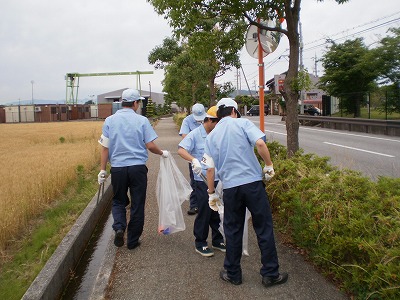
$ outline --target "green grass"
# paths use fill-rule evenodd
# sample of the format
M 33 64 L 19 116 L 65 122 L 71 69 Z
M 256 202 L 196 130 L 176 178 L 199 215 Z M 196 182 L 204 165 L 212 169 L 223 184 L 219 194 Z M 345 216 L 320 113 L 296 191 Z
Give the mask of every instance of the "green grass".
M 369 119 L 386 120 L 386 113 L 375 109 L 370 111 L 370 116 L 367 108 L 361 108 L 360 114 L 361 113 L 360 119 L 361 118 Z M 387 115 L 387 120 L 400 120 L 400 113 L 393 113 Z M 343 114 L 342 115 L 340 111 L 337 113 L 331 115 L 335 117 L 353 118 L 355 116 L 352 114 Z
M 7 261 L 1 265 L 0 286 L 0 299 L 21 299 L 21 298 L 45 264 L 86 206 L 96 192 L 98 187 L 97 180 L 97 168 L 88 172 L 84 170 L 82 166 L 77 166 L 78 179 L 70 184 L 61 197 L 54 202 L 32 225 L 28 234 L 21 237 L 16 238 L 17 240 L 6 253 L 8 257 Z

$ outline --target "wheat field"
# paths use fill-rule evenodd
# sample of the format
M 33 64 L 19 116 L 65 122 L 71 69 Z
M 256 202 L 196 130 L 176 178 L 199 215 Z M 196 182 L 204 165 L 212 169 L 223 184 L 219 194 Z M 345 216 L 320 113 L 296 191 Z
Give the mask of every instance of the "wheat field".
M 46 123 L 38 123 L 0 124 L 0 159 L 1 163 L 0 174 L 0 251 L 5 249 L 8 243 L 17 237 L 26 227 L 31 219 L 42 211 L 58 195 L 65 189 L 69 181 L 74 180 L 77 176 L 76 170 L 79 165 L 83 166 L 86 170 L 91 169 L 99 163 L 100 157 L 100 147 L 97 141 L 101 134 L 102 121 L 72 121 L 68 122 Z

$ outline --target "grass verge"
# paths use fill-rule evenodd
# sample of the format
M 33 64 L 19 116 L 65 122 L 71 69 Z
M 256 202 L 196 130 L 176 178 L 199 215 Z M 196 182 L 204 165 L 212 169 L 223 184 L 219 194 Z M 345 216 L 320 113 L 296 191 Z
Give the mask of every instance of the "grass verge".
M 339 171 L 328 164 L 328 157 L 319 157 L 313 154 L 304 154 L 300 151 L 289 160 L 286 156 L 286 148 L 277 142 L 267 144 L 273 159 L 276 174 L 266 187 L 273 211 L 275 224 L 279 231 L 285 234 L 293 244 L 305 250 L 304 252 L 319 268 L 326 275 L 335 280 L 343 290 L 352 295 L 352 299 L 400 299 L 400 178 L 380 177 L 376 183 L 352 170 Z
M 98 168 L 90 170 L 85 170 L 83 166 L 79 165 L 76 169 L 78 180 L 71 181 L 63 192 L 35 221 L 31 222 L 29 232 L 16 240 L 12 244 L 3 254 L 0 278 L 0 299 L 20 299 L 51 256 L 64 237 L 68 232 L 93 196 L 96 192 L 98 187 L 97 180 L 97 174 Z

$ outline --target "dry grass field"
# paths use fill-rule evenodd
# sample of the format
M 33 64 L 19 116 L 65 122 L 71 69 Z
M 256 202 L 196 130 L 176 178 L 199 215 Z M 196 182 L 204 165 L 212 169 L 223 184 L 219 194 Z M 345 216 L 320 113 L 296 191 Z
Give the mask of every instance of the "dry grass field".
M 69 181 L 76 179 L 78 166 L 82 166 L 86 169 L 91 169 L 99 163 L 100 155 L 100 147 L 97 141 L 101 134 L 102 121 L 94 121 L 80 122 L 69 121 L 71 122 L 18 124 L 0 124 L 0 159 L 1 163 L 0 178 L 0 251 L 4 250 L 8 243 L 17 237 L 28 225 L 30 220 L 50 204 L 52 200 L 65 189 Z

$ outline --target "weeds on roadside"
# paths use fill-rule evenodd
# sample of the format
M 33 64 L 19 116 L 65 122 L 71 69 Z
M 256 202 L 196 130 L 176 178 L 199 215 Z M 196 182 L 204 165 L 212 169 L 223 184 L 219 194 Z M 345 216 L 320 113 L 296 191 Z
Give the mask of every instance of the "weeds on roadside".
M 30 230 L 8 249 L 8 262 L 1 264 L 0 283 L 0 299 L 20 299 L 43 267 L 86 206 L 96 192 L 98 186 L 97 181 L 97 167 L 92 170 L 85 170 L 82 165 L 77 165 L 76 170 L 79 179 L 71 181 L 63 192 L 32 224 Z
M 329 159 L 310 154 L 297 153 L 294 157 L 287 159 L 285 147 L 275 142 L 268 145 L 273 160 L 276 174 L 266 187 L 275 217 L 275 226 L 291 238 L 292 242 L 306 250 L 310 258 L 327 273 L 340 282 L 343 289 L 353 294 L 356 299 L 400 299 L 400 179 L 381 177 L 376 183 L 364 177 L 358 172 L 347 170 L 337 170 L 328 164 Z

